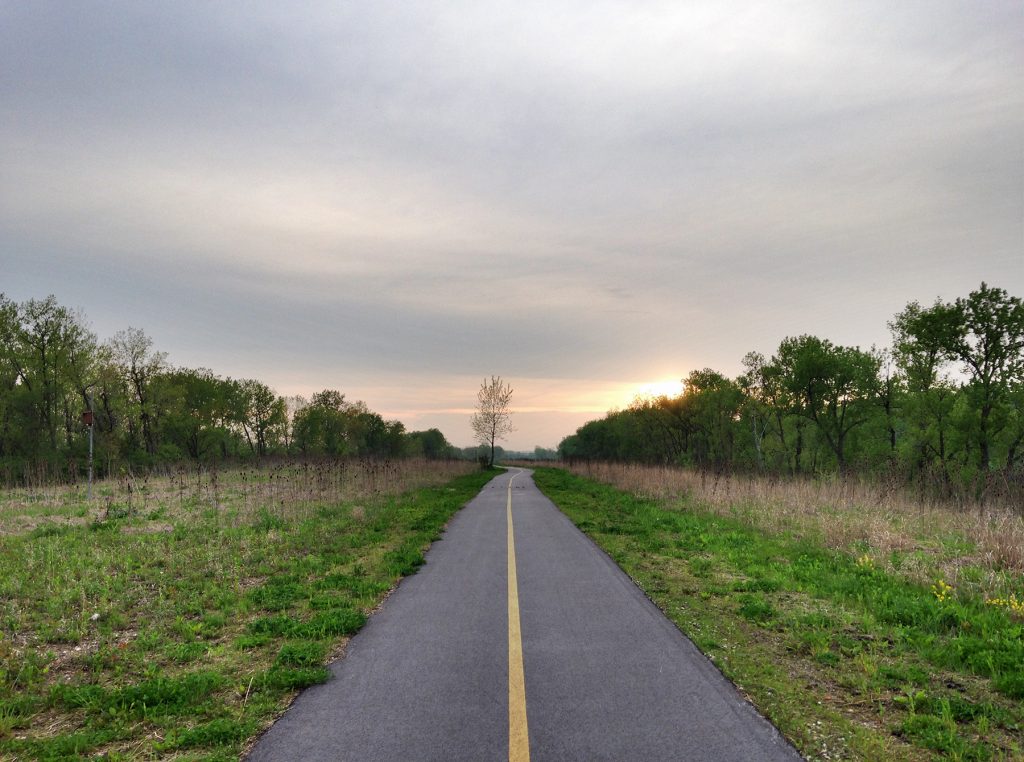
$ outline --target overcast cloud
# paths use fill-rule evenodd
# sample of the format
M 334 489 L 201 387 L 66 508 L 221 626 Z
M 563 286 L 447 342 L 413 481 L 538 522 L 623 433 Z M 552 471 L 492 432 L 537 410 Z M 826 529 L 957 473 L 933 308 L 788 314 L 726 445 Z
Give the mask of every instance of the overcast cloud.
M 512 380 L 523 413 L 511 446 L 551 445 L 608 406 L 625 404 L 638 383 L 683 375 L 706 365 L 734 374 L 748 349 L 770 354 L 786 334 L 811 333 L 858 346 L 887 342 L 886 321 L 909 301 L 963 296 L 983 280 L 1024 296 L 1024 8 L 1018 0 L 983 2 L 597 2 L 191 3 L 0 2 L 0 290 L 19 300 L 51 294 L 87 313 L 101 337 L 130 324 L 145 329 L 174 363 L 264 379 L 283 394 L 337 388 L 416 429 L 438 424 L 458 445 L 471 442 L 466 413 L 482 376 L 498 373 Z

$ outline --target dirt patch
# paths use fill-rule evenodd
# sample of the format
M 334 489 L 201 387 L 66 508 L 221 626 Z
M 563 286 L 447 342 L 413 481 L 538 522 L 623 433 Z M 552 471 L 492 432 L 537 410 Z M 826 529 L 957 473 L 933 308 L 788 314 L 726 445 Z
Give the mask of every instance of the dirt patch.
M 24 514 L 18 516 L 10 517 L 0 525 L 0 535 L 13 536 L 31 533 L 35 530 L 49 526 L 60 529 L 87 525 L 93 519 L 89 516 L 67 516 L 56 519 L 49 516 L 33 516 Z

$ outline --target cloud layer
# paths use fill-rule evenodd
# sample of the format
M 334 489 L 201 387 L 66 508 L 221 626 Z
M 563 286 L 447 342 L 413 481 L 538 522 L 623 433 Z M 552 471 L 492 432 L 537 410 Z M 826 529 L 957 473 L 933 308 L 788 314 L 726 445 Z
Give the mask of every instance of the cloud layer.
M 585 397 L 709 365 L 734 373 L 747 349 L 770 352 L 785 334 L 812 332 L 855 345 L 886 341 L 885 321 L 909 300 L 963 295 L 983 280 L 1024 293 L 1024 42 L 1024 12 L 1011 2 L 689 3 L 627 2 L 484 3 L 260 4 L 16 3 L 0 5 L 0 288 L 16 299 L 52 293 L 90 314 L 103 334 L 130 323 L 143 326 L 177 362 L 266 379 L 285 391 L 335 386 L 414 419 L 457 391 L 470 406 L 477 381 L 460 390 L 450 385 L 497 372 L 550 395 L 541 408 L 567 411 Z M 514 445 L 555 444 L 530 437 L 536 426 L 518 433 Z M 468 428 L 450 422 L 445 431 L 468 443 Z M 421 387 L 420 402 L 394 390 Z

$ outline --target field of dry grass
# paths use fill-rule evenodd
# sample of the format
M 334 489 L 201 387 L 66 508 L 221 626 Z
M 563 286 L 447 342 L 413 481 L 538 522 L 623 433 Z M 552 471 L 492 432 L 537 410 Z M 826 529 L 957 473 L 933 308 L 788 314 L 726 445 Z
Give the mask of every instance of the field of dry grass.
M 242 467 L 191 464 L 162 468 L 159 473 L 128 474 L 94 483 L 92 501 L 86 499 L 87 483 L 46 484 L 0 490 L 0 535 L 20 534 L 50 525 L 57 527 L 84 525 L 113 518 L 133 517 L 131 532 L 159 531 L 204 511 L 212 511 L 227 525 L 244 525 L 267 511 L 283 519 L 303 519 L 325 503 L 351 503 L 374 497 L 398 495 L 417 488 L 438 485 L 475 470 L 476 465 L 465 461 L 430 461 L 423 459 L 386 460 L 271 460 Z
M 689 499 L 719 515 L 734 517 L 771 534 L 789 534 L 814 540 L 827 547 L 867 558 L 875 565 L 928 584 L 942 578 L 947 584 L 989 597 L 1003 597 L 1007 590 L 1018 590 L 1024 583 L 1024 516 L 1004 508 L 976 504 L 956 507 L 936 501 L 926 501 L 899 488 L 851 479 L 797 479 L 744 475 L 720 475 L 679 468 L 621 464 L 580 463 L 563 468 L 638 495 L 671 503 Z
M 326 664 L 402 576 L 413 572 L 446 521 L 492 477 L 469 462 L 400 461 L 281 462 L 231 469 L 183 468 L 145 477 L 126 476 L 96 484 L 90 501 L 84 484 L 0 490 L 0 759 L 54 759 L 93 757 L 121 760 L 168 758 L 237 759 L 246 742 L 283 709 L 296 689 L 327 679 Z
M 577 465 L 572 471 L 544 467 L 534 471 L 536 484 L 615 561 L 679 627 L 809 759 L 897 759 L 1024 760 L 1024 576 L 1021 572 L 1021 520 L 1009 512 L 992 510 L 964 512 L 937 505 L 922 505 L 905 495 L 864 484 L 718 477 L 680 470 L 614 465 Z

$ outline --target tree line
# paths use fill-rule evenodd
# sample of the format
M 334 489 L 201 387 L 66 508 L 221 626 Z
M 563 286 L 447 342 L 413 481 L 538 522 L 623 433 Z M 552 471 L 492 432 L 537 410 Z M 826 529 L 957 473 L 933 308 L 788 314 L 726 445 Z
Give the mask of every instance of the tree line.
M 743 372 L 734 379 L 709 368 L 689 373 L 680 396 L 637 399 L 627 408 L 586 424 L 559 444 L 561 458 L 679 464 L 718 470 L 745 470 L 789 474 L 885 470 L 949 488 L 990 483 L 996 475 L 1021 487 L 1024 473 L 1024 311 L 1021 299 L 982 283 L 979 289 L 948 303 L 940 299 L 928 307 L 912 301 L 889 322 L 893 345 L 883 349 L 842 346 L 810 334 L 785 338 L 771 357 L 752 351 L 743 358 Z
M 205 368 L 174 367 L 143 331 L 130 327 L 101 342 L 80 313 L 59 304 L 54 296 L 17 303 L 0 292 L 0 464 L 7 481 L 16 480 L 29 471 L 43 467 L 55 472 L 80 470 L 88 455 L 88 432 L 81 413 L 92 411 L 96 467 L 101 475 L 129 465 L 143 466 L 188 459 L 206 461 L 277 455 L 379 457 L 423 456 L 429 458 L 462 457 L 438 429 L 407 432 L 402 422 L 384 419 L 360 401 L 351 402 L 339 391 L 327 389 L 308 398 L 281 396 L 260 380 L 224 378 Z

